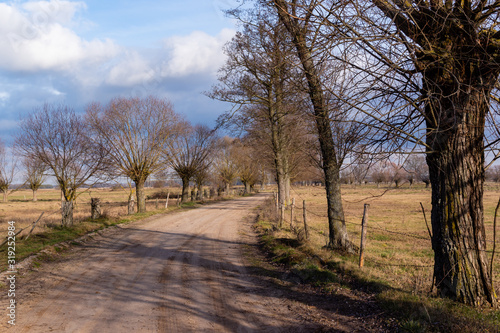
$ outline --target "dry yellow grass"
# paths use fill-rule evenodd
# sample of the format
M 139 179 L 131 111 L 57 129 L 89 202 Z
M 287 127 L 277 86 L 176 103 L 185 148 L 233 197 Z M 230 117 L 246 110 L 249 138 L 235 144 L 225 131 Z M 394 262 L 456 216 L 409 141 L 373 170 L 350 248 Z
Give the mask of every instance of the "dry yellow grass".
M 0 235 L 6 235 L 7 225 L 7 221 L 15 221 L 17 230 L 25 227 L 31 224 L 44 212 L 43 217 L 35 229 L 34 233 L 42 232 L 46 229 L 47 225 L 60 225 L 61 221 L 61 198 L 59 190 L 50 189 L 38 190 L 38 201 L 32 202 L 32 190 L 25 190 L 17 191 L 11 194 L 7 203 L 0 202 Z M 97 189 L 93 189 L 89 191 L 82 191 L 76 201 L 74 212 L 75 223 L 81 221 L 90 217 L 90 203 L 91 197 L 95 197 L 100 198 L 102 202 L 101 207 L 102 213 L 110 217 L 117 217 L 127 214 L 127 204 L 128 194 L 125 190 Z M 149 211 L 155 209 L 156 204 L 156 200 L 147 200 L 146 206 Z M 160 189 L 146 188 L 146 196 L 158 191 Z M 165 206 L 165 200 L 160 199 L 159 204 L 160 208 Z M 176 188 L 169 190 L 173 193 L 177 193 L 181 190 Z M 169 199 L 169 205 L 175 204 L 176 199 Z
M 431 208 L 431 191 L 422 185 L 417 185 L 410 189 L 407 184 L 397 189 L 377 188 L 373 186 L 343 186 L 342 193 L 347 227 L 351 241 L 359 246 L 361 231 L 361 222 L 365 203 L 369 203 L 368 240 L 365 252 L 365 266 L 362 271 L 371 278 L 381 279 L 388 282 L 394 287 L 418 293 L 427 293 L 432 286 L 433 264 L 433 253 L 430 239 L 420 205 L 424 206 L 429 224 Z M 309 241 L 312 247 L 328 259 L 337 260 L 335 255 L 323 248 L 328 240 L 328 227 L 326 215 L 326 202 L 324 187 L 294 187 L 290 196 L 295 197 L 297 209 L 295 215 L 298 223 L 302 224 L 302 199 L 307 201 L 308 223 L 312 230 Z M 488 250 L 492 250 L 494 210 L 500 195 L 499 185 L 487 184 L 484 197 L 485 217 L 485 225 L 488 242 Z M 494 277 L 496 289 L 500 291 L 500 254 L 495 256 Z M 357 267 L 357 257 L 342 257 L 347 265 Z M 287 222 L 291 218 L 287 213 Z

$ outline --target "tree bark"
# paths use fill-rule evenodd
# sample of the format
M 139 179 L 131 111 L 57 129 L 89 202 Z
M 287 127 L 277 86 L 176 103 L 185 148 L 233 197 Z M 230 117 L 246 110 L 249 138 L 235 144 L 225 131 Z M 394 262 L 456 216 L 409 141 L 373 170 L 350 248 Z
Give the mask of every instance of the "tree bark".
M 189 199 L 189 178 L 184 178 L 186 177 L 182 178 L 182 191 L 181 202 L 187 202 Z
M 33 189 L 32 191 L 33 193 L 33 197 L 32 201 L 35 202 L 37 201 L 37 189 Z
M 432 243 L 435 259 L 434 270 L 436 285 L 441 295 L 469 305 L 479 305 L 486 301 L 492 304 L 496 304 L 496 297 L 492 285 L 486 251 L 486 244 L 483 213 L 484 155 L 484 133 L 485 119 L 489 106 L 486 97 L 490 91 L 484 91 L 484 86 L 469 90 L 469 94 L 451 94 L 442 98 L 436 103 L 429 103 L 426 108 L 426 114 L 435 116 L 438 105 L 442 110 L 439 114 L 439 127 L 428 118 L 427 142 L 429 146 L 427 158 L 432 189 L 432 212 L 431 217 L 433 234 Z M 443 91 L 443 85 L 441 85 L 438 91 Z
M 144 189 L 145 184 L 145 180 L 143 179 L 139 179 L 134 181 L 136 186 L 137 210 L 138 213 L 141 213 L 146 212 L 146 203 Z
M 3 200 L 4 204 L 6 202 L 8 202 L 8 200 L 7 191 L 3 191 Z

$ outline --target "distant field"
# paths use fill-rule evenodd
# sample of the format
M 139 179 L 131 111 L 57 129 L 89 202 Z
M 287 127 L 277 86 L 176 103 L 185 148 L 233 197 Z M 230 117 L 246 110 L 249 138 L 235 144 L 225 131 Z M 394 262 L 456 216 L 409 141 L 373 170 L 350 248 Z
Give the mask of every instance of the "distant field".
M 33 203 L 31 190 L 25 190 L 17 191 L 11 194 L 7 203 L 0 202 L 0 235 L 6 234 L 7 226 L 7 221 L 15 221 L 18 230 L 32 223 L 44 212 L 44 216 L 37 227 L 34 231 L 36 233 L 43 232 L 47 225 L 60 225 L 61 221 L 61 215 L 60 211 L 61 203 L 61 196 L 59 190 L 52 189 L 38 190 L 38 201 Z M 110 217 L 117 217 L 127 214 L 127 206 L 128 194 L 125 190 L 97 189 L 83 192 L 78 196 L 74 210 L 75 223 L 81 221 L 90 217 L 90 203 L 91 197 L 96 197 L 101 199 L 101 207 L 102 213 Z M 156 200 L 147 200 L 147 210 L 154 210 L 156 205 Z M 169 189 L 160 189 L 148 188 L 144 190 L 147 196 L 159 191 Z M 159 199 L 159 207 L 165 207 L 165 199 Z M 169 190 L 175 194 L 180 193 L 180 188 L 174 188 Z M 175 204 L 177 199 L 169 199 L 169 205 Z
M 369 276 L 387 281 L 394 287 L 415 292 L 428 292 L 432 286 L 433 253 L 429 236 L 420 205 L 423 204 L 430 226 L 431 200 L 431 190 L 419 184 L 410 189 L 407 184 L 397 189 L 378 188 L 372 185 L 354 186 L 343 186 L 342 191 L 347 227 L 350 238 L 356 245 L 360 244 L 361 225 L 364 203 L 370 203 L 368 225 L 368 243 L 366 249 L 364 270 Z M 310 234 L 310 244 L 324 257 L 335 260 L 335 256 L 321 248 L 327 244 L 328 236 L 325 190 L 321 187 L 293 187 L 291 195 L 296 201 L 295 223 L 302 226 L 302 200 L 306 200 L 308 223 L 313 230 Z M 485 225 L 488 243 L 488 250 L 492 250 L 494 210 L 500 196 L 500 186 L 495 184 L 487 184 L 485 188 L 484 204 L 485 210 Z M 494 278 L 496 289 L 500 291 L 500 255 L 496 254 L 495 259 Z M 349 265 L 357 266 L 357 256 L 343 258 Z M 286 216 L 287 226 L 291 218 L 288 210 Z

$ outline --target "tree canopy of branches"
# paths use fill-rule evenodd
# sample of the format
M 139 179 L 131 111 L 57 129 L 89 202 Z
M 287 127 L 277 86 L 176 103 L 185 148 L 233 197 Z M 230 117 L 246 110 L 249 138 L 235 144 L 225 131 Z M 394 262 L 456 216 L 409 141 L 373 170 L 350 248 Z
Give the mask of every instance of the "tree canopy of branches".
M 235 139 L 225 136 L 227 137 L 220 138 L 217 143 L 216 153 L 214 157 L 214 163 L 213 167 L 217 178 L 227 193 L 229 192 L 230 188 L 235 180 L 237 179 L 239 171 L 235 156 L 235 147 L 234 143 Z
M 261 176 L 261 165 L 260 153 L 261 147 L 250 138 L 248 137 L 234 141 L 234 159 L 237 166 L 239 179 L 245 188 L 244 190 L 246 194 L 250 193 Z
M 60 187 L 64 199 L 62 212 L 63 216 L 62 221 L 63 225 L 73 225 L 73 202 L 76 198 L 78 189 L 85 185 L 90 187 L 97 182 L 98 178 L 105 170 L 107 153 L 89 137 L 90 129 L 84 119 L 68 106 L 45 104 L 41 107 L 36 109 L 20 122 L 20 132 L 16 139 L 16 145 L 23 157 L 32 161 L 37 161 L 45 166 L 49 175 L 54 176 Z
M 265 8 L 257 8 L 243 12 L 236 11 L 232 14 L 242 22 L 241 29 L 225 48 L 225 52 L 228 57 L 226 64 L 220 69 L 219 85 L 215 86 L 209 96 L 233 104 L 234 110 L 227 112 L 219 120 L 244 131 L 265 149 L 261 149 L 261 161 L 269 165 L 275 176 L 278 186 L 278 202 L 285 204 L 290 201 L 290 183 L 299 164 L 305 158 L 298 158 L 303 151 L 304 135 L 306 126 L 303 126 L 304 113 L 299 115 L 300 106 L 307 108 L 302 102 L 303 96 L 295 86 L 302 85 L 300 73 L 294 68 L 297 61 L 291 45 L 291 38 L 284 27 L 278 24 L 276 17 Z
M 135 183 L 138 212 L 146 212 L 144 185 L 150 175 L 165 167 L 161 156 L 167 142 L 176 131 L 179 121 L 170 102 L 151 96 L 146 98 L 117 98 L 110 101 L 108 105 L 102 106 L 97 103 L 90 104 L 87 108 L 86 118 L 94 133 L 97 141 L 108 153 L 111 164 L 118 174 L 128 177 Z
M 492 152 L 495 159 L 498 155 L 499 128 L 496 124 L 498 115 L 498 77 L 500 73 L 500 32 L 498 28 L 500 5 L 498 0 L 455 1 L 451 0 L 410 1 L 382 0 L 360 1 L 356 0 L 341 2 L 322 0 L 273 0 L 273 4 L 277 7 L 284 22 L 300 33 L 304 26 L 303 20 L 314 23 L 313 29 L 319 35 L 339 42 L 321 50 L 324 58 L 335 59 L 348 52 L 357 56 L 346 63 L 352 73 L 356 74 L 358 80 L 356 85 L 358 100 L 351 104 L 371 119 L 366 125 L 377 129 L 380 134 L 378 142 L 396 151 L 418 145 L 425 147 L 432 190 L 432 244 L 435 262 L 434 269 L 435 283 L 441 295 L 467 304 L 496 303 L 486 250 L 483 204 L 483 188 L 485 168 L 485 154 Z M 303 57 L 311 66 L 305 70 L 310 76 L 318 70 L 304 47 Z M 296 44 L 305 44 L 307 40 L 296 39 Z
M 202 183 L 206 175 L 207 170 L 210 166 L 211 162 L 211 156 L 216 143 L 215 131 L 203 125 L 192 126 L 188 123 L 184 123 L 181 129 L 175 138 L 167 143 L 166 158 L 172 168 L 182 180 L 182 203 L 188 200 L 189 181 L 197 177 L 198 183 Z
M 37 193 L 38 189 L 42 186 L 46 178 L 46 171 L 47 173 L 46 166 L 42 163 L 28 158 L 24 158 L 23 163 L 25 171 L 25 182 L 33 192 L 33 201 L 37 201 Z
M 14 179 L 17 167 L 17 160 L 13 157 L 9 158 L 9 155 L 5 146 L 1 140 L 0 143 L 0 190 L 3 194 L 3 202 L 7 202 L 8 198 L 9 192 L 12 192 L 9 189 Z
M 322 38 L 321 22 L 315 20 L 316 16 L 310 14 L 319 1 L 297 1 L 276 0 L 262 2 L 268 5 L 272 6 L 281 23 L 286 29 L 290 35 L 307 85 L 307 91 L 315 122 L 320 154 L 320 163 L 324 173 L 324 179 L 327 199 L 329 230 L 329 247 L 343 251 L 352 251 L 352 245 L 349 240 L 346 228 L 340 188 L 341 184 L 340 173 L 343 162 L 349 149 L 358 143 L 366 127 L 353 126 L 358 123 L 353 121 L 349 103 L 340 103 L 336 95 L 346 96 L 346 83 L 351 80 L 342 69 L 337 68 L 337 64 L 333 62 L 325 62 L 325 56 L 317 50 L 323 50 L 331 44 L 330 38 Z M 329 78 L 329 74 L 334 74 L 342 71 L 342 75 L 338 76 L 338 82 Z M 346 110 L 343 105 L 349 106 Z

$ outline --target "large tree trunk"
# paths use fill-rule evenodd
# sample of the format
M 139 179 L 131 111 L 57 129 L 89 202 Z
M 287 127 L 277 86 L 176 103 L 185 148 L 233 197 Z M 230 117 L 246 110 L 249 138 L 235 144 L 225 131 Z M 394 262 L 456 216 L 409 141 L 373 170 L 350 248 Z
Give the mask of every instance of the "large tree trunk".
M 137 208 L 137 212 L 140 213 L 146 212 L 146 203 L 144 190 L 145 180 L 143 179 L 134 180 L 136 188 Z
M 35 202 L 37 201 L 37 189 L 33 189 L 32 191 L 33 193 L 33 197 L 32 201 Z
M 3 200 L 4 204 L 6 202 L 8 202 L 8 197 L 7 192 L 8 190 L 4 191 L 3 192 Z
M 189 199 L 189 178 L 182 178 L 182 197 L 181 202 L 187 202 Z
M 308 24 L 288 15 L 293 11 L 288 11 L 289 7 L 285 0 L 275 0 L 274 2 L 281 22 L 283 23 L 291 35 L 308 84 L 308 93 L 312 102 L 318 135 L 323 166 L 328 208 L 329 236 L 329 247 L 338 250 L 352 252 L 352 245 L 348 238 L 345 223 L 340 188 L 340 166 L 337 160 L 337 155 L 331 127 L 329 113 L 326 107 L 320 76 L 314 60 L 314 56 L 308 46 L 307 37 L 308 32 L 307 27 L 302 27 L 301 24 Z
M 496 297 L 492 285 L 492 278 L 489 273 L 489 265 L 487 259 L 483 211 L 484 155 L 484 145 L 483 140 L 485 120 L 489 105 L 486 97 L 490 92 L 479 88 L 470 90 L 468 94 L 448 94 L 452 97 L 443 97 L 438 102 L 427 105 L 425 113 L 439 116 L 438 126 L 428 117 L 427 130 L 428 153 L 427 158 L 432 189 L 432 245 L 435 256 L 434 272 L 436 285 L 441 295 L 471 305 L 477 305 L 485 302 L 496 303 Z M 443 84 L 436 90 L 443 96 Z

